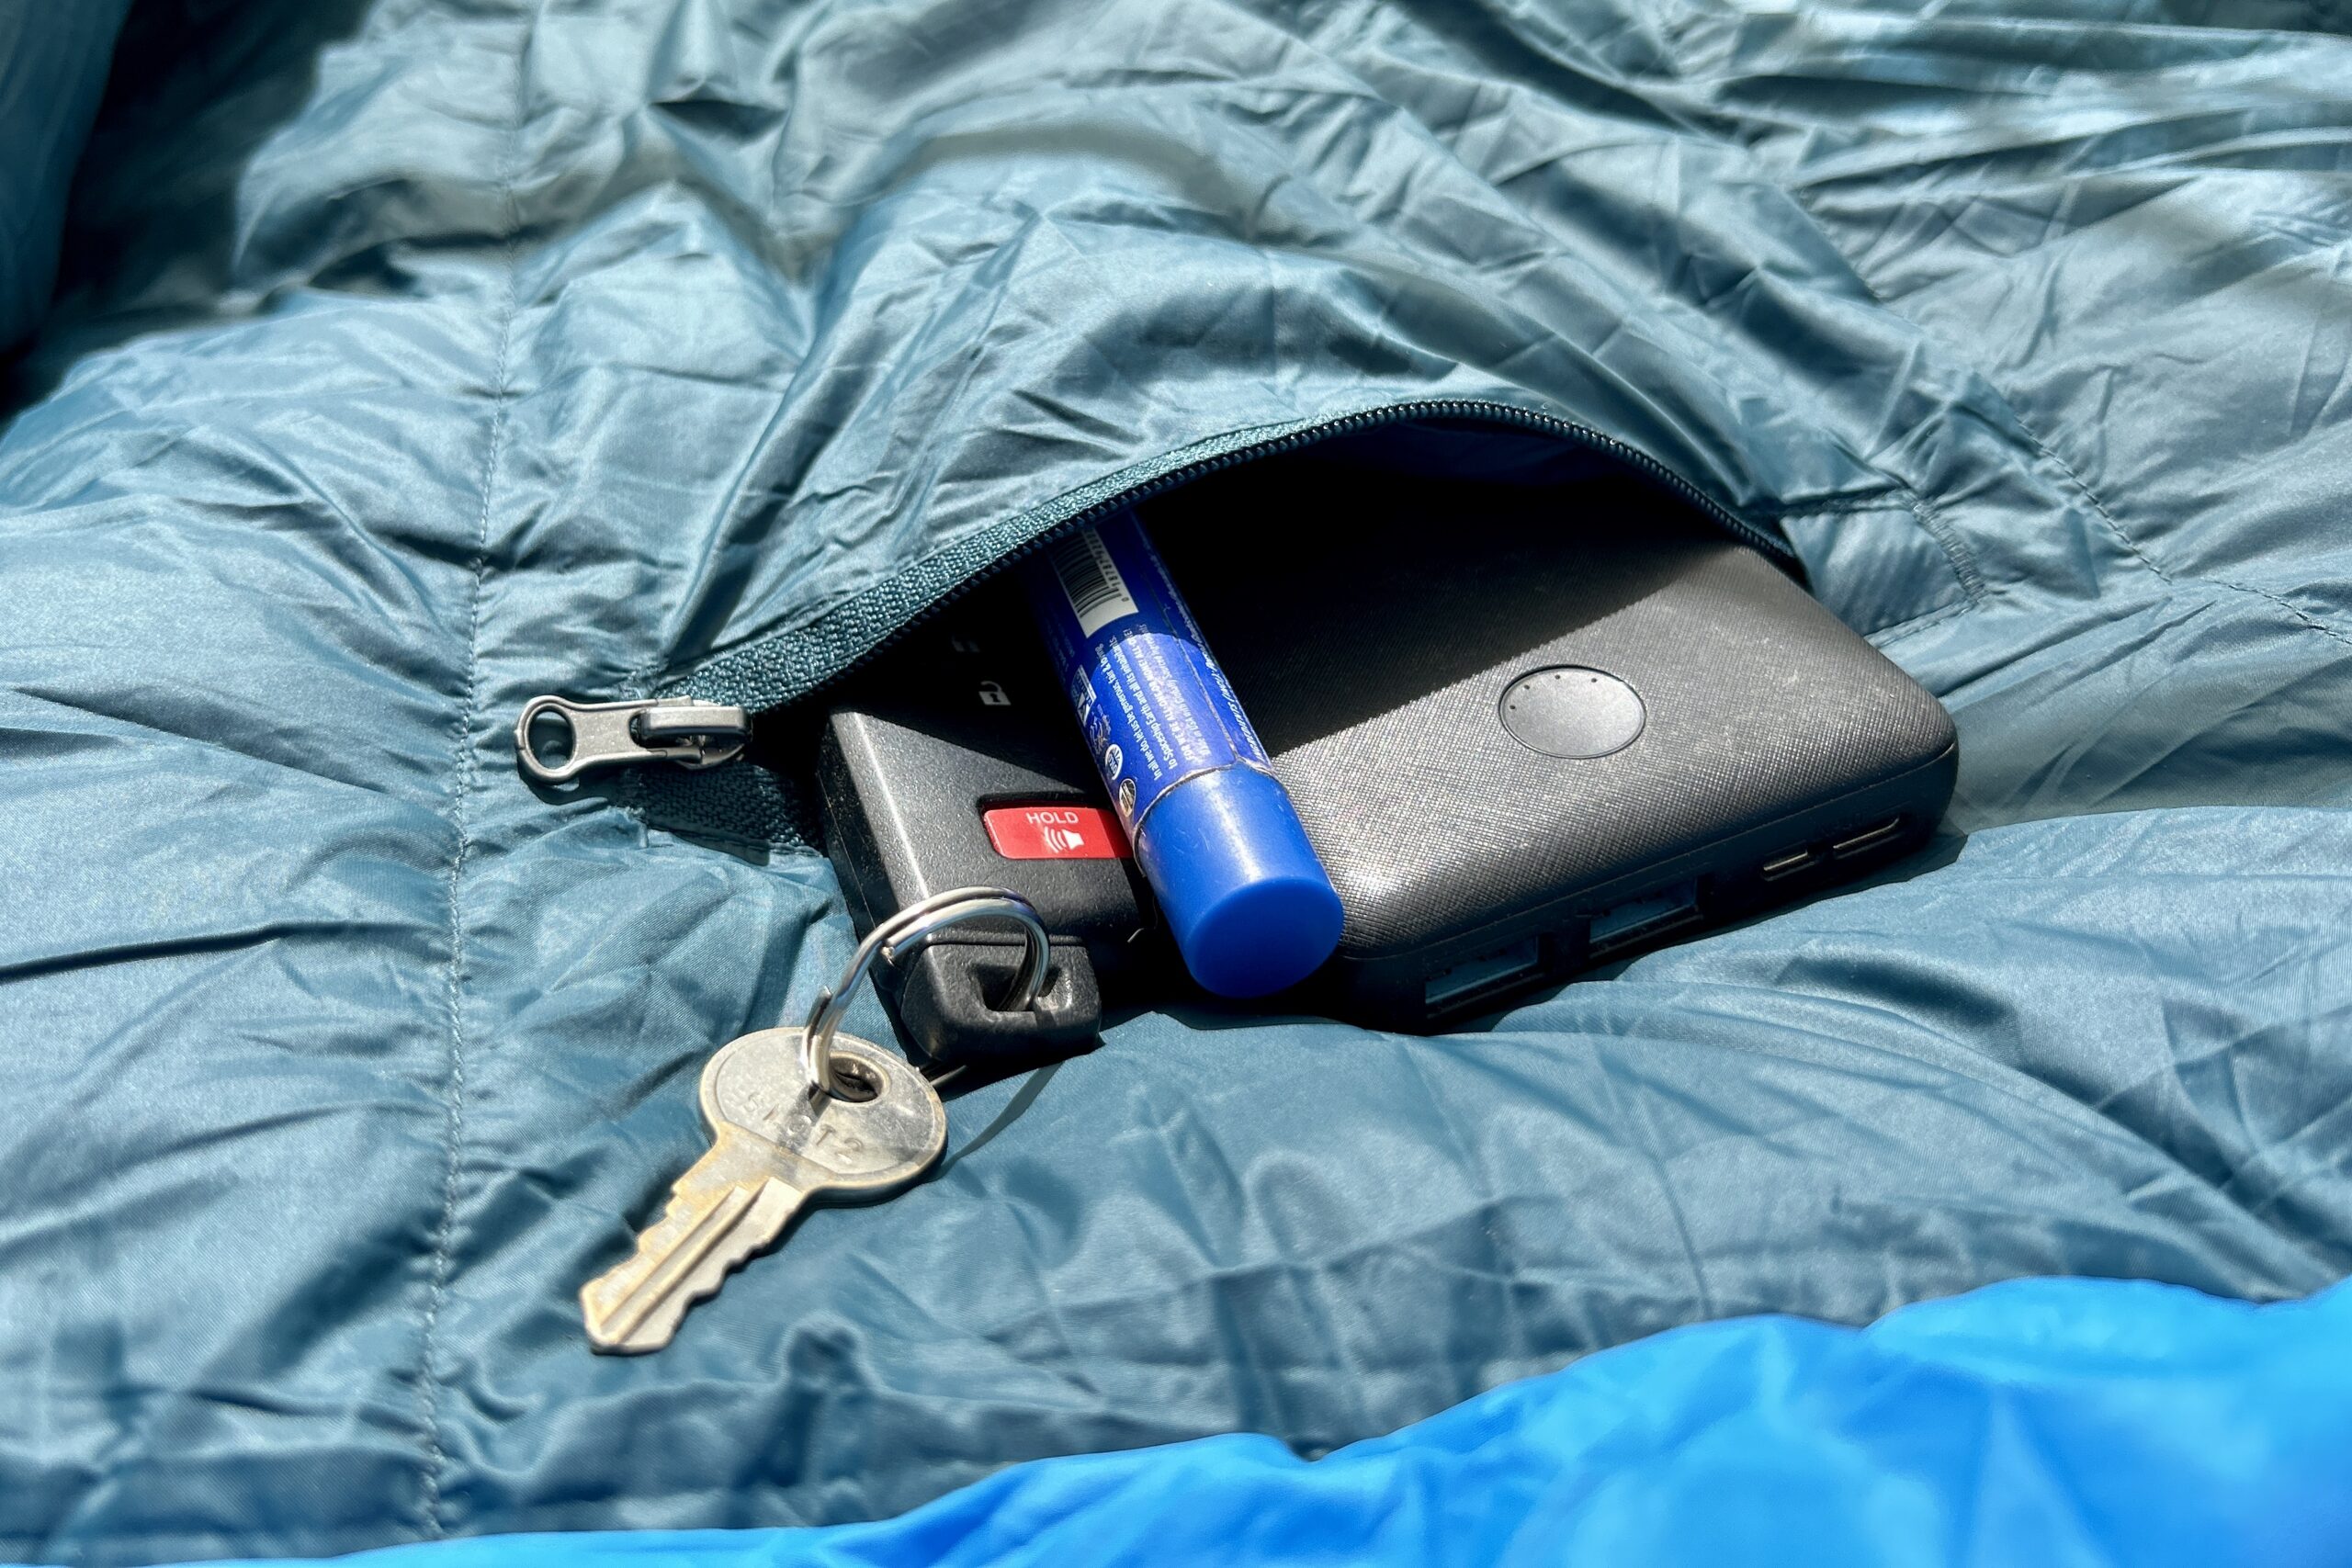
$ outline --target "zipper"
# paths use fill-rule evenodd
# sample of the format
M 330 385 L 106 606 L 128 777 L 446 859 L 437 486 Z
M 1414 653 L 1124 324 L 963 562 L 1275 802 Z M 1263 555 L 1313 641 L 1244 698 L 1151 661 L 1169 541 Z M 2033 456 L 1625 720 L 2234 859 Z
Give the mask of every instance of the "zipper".
M 1453 418 L 1526 430 L 1599 451 L 1644 473 L 1696 507 L 1732 536 L 1788 567 L 1797 558 L 1781 540 L 1754 525 L 1649 453 L 1585 424 L 1504 401 L 1475 399 L 1430 399 L 1393 404 L 1283 429 L 1275 434 L 1171 467 L 1016 539 L 987 564 L 918 607 L 876 641 L 844 659 L 794 696 L 760 710 L 770 713 L 792 705 L 869 663 L 967 593 L 1069 534 L 1211 474 L 1346 434 L 1411 421 Z M 542 784 L 564 784 L 593 769 L 668 761 L 698 770 L 734 761 L 750 742 L 754 716 L 747 708 L 686 696 L 667 694 L 616 702 L 581 704 L 552 695 L 537 697 L 526 706 L 516 724 L 517 759 L 526 773 Z M 559 716 L 572 727 L 573 749 L 562 763 L 544 761 L 534 750 L 528 731 L 547 716 Z
M 671 761 L 695 771 L 734 761 L 751 741 L 752 719 L 744 708 L 683 697 L 584 704 L 545 694 L 527 703 L 517 718 L 514 734 L 518 765 L 535 782 L 549 785 L 566 784 L 590 770 L 656 761 Z M 534 729 L 550 718 L 569 731 L 569 748 L 560 761 L 544 757 L 535 742 Z

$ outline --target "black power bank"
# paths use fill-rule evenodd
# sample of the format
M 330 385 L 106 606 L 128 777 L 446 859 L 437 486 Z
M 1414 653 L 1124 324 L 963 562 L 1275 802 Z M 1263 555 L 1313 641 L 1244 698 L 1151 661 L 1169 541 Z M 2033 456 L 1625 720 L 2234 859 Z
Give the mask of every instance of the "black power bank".
M 1253 465 L 1148 503 L 1142 513 L 1289 790 L 1348 912 L 1340 953 L 1302 988 L 1279 1001 L 1384 1026 L 1426 1031 L 1480 1013 L 1544 983 L 1849 877 L 1913 851 L 1932 832 L 1954 785 L 1956 736 L 1941 705 L 1773 565 L 1667 491 L 1611 473 L 1551 486 L 1463 482 L 1297 460 Z M 877 667 L 831 713 L 820 767 L 832 850 L 864 922 L 910 898 L 964 882 L 999 882 L 1032 896 L 1053 928 L 1085 946 L 1112 1001 L 1167 1000 L 1181 984 L 1131 863 L 1102 854 L 1095 818 L 1083 818 L 1079 855 L 1061 855 L 1051 833 L 1007 845 L 1006 809 L 1100 807 L 1100 791 L 1066 706 L 1043 669 L 1020 594 L 993 584 Z

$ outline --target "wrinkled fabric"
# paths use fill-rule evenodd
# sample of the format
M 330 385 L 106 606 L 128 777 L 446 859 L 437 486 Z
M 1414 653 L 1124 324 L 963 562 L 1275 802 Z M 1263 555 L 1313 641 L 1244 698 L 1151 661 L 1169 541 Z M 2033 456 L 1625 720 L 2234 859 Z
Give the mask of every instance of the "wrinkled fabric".
M 2352 1287 L 2263 1309 L 2131 1281 L 2031 1280 L 1900 1310 L 1864 1331 L 1767 1317 L 1682 1329 L 1478 1396 L 1415 1427 L 1307 1461 L 1263 1437 L 1222 1437 L 1139 1452 L 1044 1461 L 1012 1470 L 892 1521 L 816 1529 L 510 1536 L 396 1548 L 345 1560 L 357 1568 L 600 1568 L 650 1562 L 700 1568 L 1090 1565 L 1336 1562 L 1389 1565 L 1781 1563 L 1826 1568 L 1959 1564 L 2336 1564 L 2352 1555 L 2352 1496 L 2340 1483 L 2352 1426 Z
M 2307 1296 L 2352 1271 L 2352 542 L 2341 252 L 2352 51 L 2300 4 L 1962 4 L 1788 14 L 1728 4 L 1242 4 L 1236 0 L 186 0 L 133 16 L 76 186 L 57 303 L 0 404 L 0 863 L 13 894 L 0 925 L 0 1557 L 91 1562 L 324 1552 L 481 1532 L 838 1523 L 899 1514 L 1016 1461 L 1250 1431 L 1310 1459 L 1658 1330 L 1762 1312 L 1847 1324 L 2023 1274 L 2148 1280 L 2248 1302 Z M 1960 795 L 1938 849 L 1866 886 L 1670 949 L 1437 1041 L 1190 1009 L 1118 1019 L 1092 1055 L 957 1096 L 944 1171 L 884 1207 L 817 1213 L 649 1359 L 593 1357 L 574 1302 L 700 1146 L 693 1080 L 715 1043 L 802 1013 L 852 943 L 837 886 L 754 771 L 534 792 L 513 768 L 511 722 L 529 696 L 690 690 L 795 716 L 861 655 L 1093 499 L 1319 421 L 1434 400 L 1480 400 L 1568 420 L 1643 453 L 1801 558 L 1814 591 L 1948 702 L 1962 734 Z M 1492 477 L 1479 437 L 1430 424 L 1418 453 Z

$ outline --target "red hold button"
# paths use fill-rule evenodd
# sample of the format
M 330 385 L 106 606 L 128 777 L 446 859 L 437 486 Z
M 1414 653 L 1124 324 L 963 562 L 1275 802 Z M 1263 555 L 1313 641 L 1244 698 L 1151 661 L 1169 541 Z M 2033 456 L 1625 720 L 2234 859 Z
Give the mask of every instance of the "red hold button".
M 983 811 L 983 821 L 992 846 L 1002 856 L 1014 860 L 1128 858 L 1130 852 L 1123 830 L 1107 811 L 1090 806 L 1035 805 L 999 807 Z

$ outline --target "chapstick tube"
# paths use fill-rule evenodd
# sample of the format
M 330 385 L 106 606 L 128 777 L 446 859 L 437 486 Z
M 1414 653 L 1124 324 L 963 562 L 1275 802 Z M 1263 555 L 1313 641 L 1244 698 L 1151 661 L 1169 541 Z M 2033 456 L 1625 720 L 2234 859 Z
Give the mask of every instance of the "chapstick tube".
M 1029 572 L 1027 586 L 1047 646 L 1099 771 L 1190 973 L 1209 992 L 1236 998 L 1266 995 L 1305 979 L 1336 950 L 1344 919 L 1341 903 L 1239 702 L 1132 510 L 1057 543 Z

